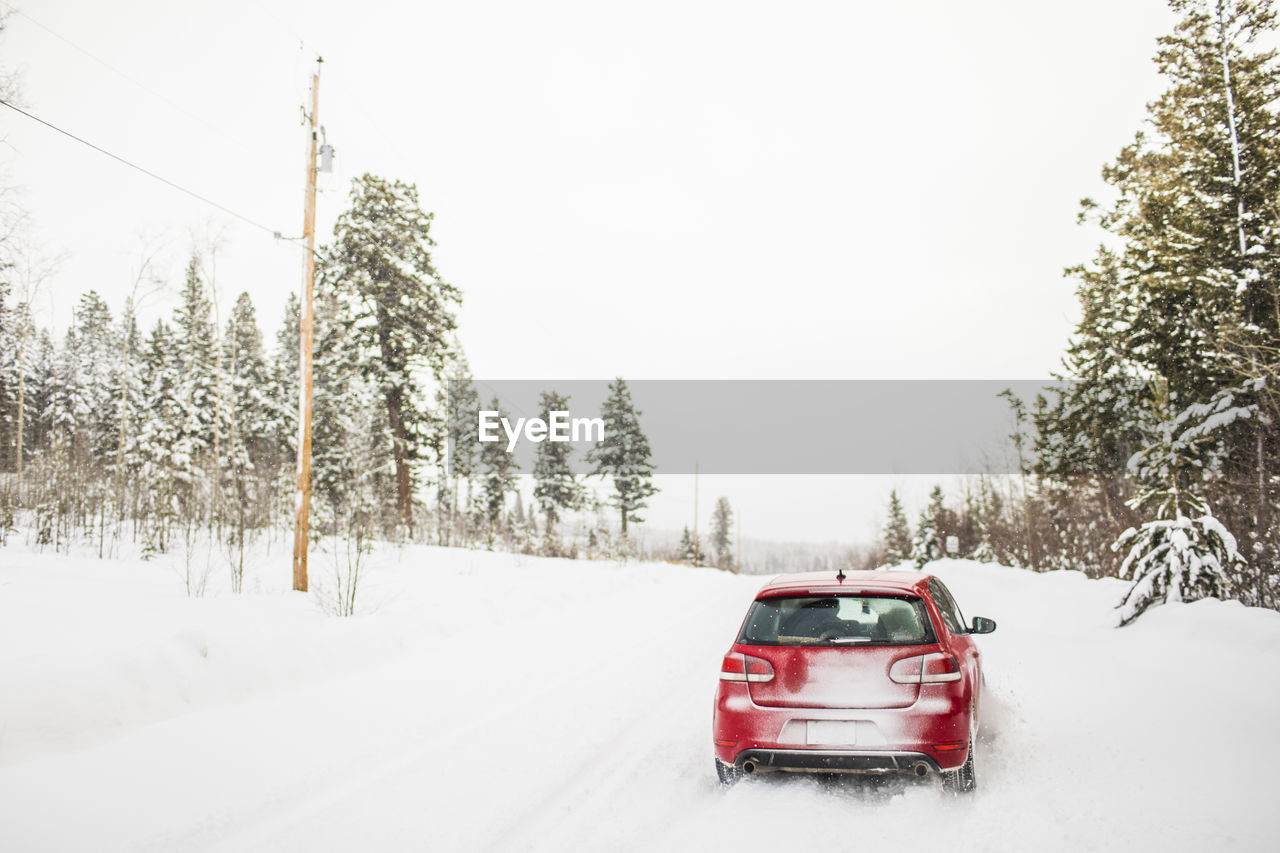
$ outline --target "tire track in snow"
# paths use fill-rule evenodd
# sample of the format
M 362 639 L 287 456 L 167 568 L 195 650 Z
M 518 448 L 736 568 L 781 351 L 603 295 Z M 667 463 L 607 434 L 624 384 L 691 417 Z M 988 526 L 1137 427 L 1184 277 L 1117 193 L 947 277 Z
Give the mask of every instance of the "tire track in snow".
M 546 778 L 548 793 L 524 804 L 518 813 L 505 819 L 483 849 L 495 853 L 514 850 L 527 851 L 606 850 L 621 849 L 606 843 L 600 833 L 624 808 L 635 785 L 656 781 L 654 754 L 637 755 L 634 745 L 660 743 L 672 733 L 672 720 L 682 717 L 674 711 L 682 705 L 679 696 L 669 691 L 640 697 L 636 710 L 604 737 L 581 745 L 570 764 L 556 764 L 554 776 Z M 674 681 L 679 686 L 699 681 L 706 669 L 691 660 Z M 643 821 L 639 829 L 652 828 L 671 815 L 664 813 Z M 710 698 L 707 704 L 707 735 L 709 744 Z M 704 753 L 710 755 L 709 745 L 702 744 Z M 710 688 L 703 691 L 710 697 Z
M 484 734 L 506 726 L 513 711 L 509 705 L 489 706 L 466 703 L 467 723 L 437 726 L 435 717 L 421 720 L 412 742 L 400 745 L 392 759 L 361 754 L 326 766 L 301 786 L 287 785 L 252 815 L 238 815 L 239 827 L 206 848 L 211 851 L 273 848 L 302 849 L 306 845 L 295 845 L 284 839 L 333 812 L 350 813 L 355 802 L 370 800 L 376 791 L 408 783 L 423 788 L 436 782 L 419 778 L 425 768 L 437 768 L 442 780 L 455 779 L 456 786 L 473 787 L 476 779 L 474 744 L 485 741 Z M 507 692 L 520 706 L 518 713 L 535 712 L 535 730 L 544 725 L 565 727 L 564 721 L 540 719 L 550 715 L 582 709 L 564 708 L 554 700 L 559 694 L 574 695 L 573 688 L 583 684 L 612 685 L 620 671 L 619 654 L 624 654 L 611 639 L 584 655 L 575 641 L 570 654 L 548 642 L 545 646 L 523 644 L 518 654 L 526 660 L 572 661 L 572 665 L 548 679 L 544 670 L 524 671 Z M 676 618 L 680 624 L 698 624 L 703 614 L 724 603 L 713 601 L 684 609 Z M 663 694 L 628 681 L 628 692 L 639 692 L 627 707 L 652 707 L 654 698 Z M 491 757 L 497 778 L 510 774 L 510 754 Z M 460 672 L 486 665 L 466 655 L 457 655 L 452 666 Z M 668 644 L 677 660 L 688 640 L 688 636 L 673 636 Z M 606 631 L 607 618 L 599 631 L 587 631 L 588 635 L 616 637 L 618 625 Z M 494 784 L 492 794 L 496 803 L 504 801 L 503 784 Z M 422 821 L 422 836 L 431 836 L 434 831 L 429 821 Z M 519 752 L 536 757 L 540 751 L 536 743 Z M 420 819 L 419 815 L 402 815 L 407 826 Z M 692 671 L 703 660 L 690 656 L 688 670 Z M 503 849 L 504 832 L 499 832 L 495 849 Z M 436 679 L 447 684 L 453 678 L 445 673 Z M 438 661 L 441 650 L 422 657 Z M 709 722 L 710 686 L 703 684 L 707 698 Z M 607 702 L 597 712 L 603 716 L 612 706 Z M 662 701 L 663 710 L 674 704 L 673 699 Z M 484 829 L 475 828 L 479 835 L 489 834 Z M 548 766 L 559 768 L 553 757 Z M 565 742 L 569 735 L 551 740 Z

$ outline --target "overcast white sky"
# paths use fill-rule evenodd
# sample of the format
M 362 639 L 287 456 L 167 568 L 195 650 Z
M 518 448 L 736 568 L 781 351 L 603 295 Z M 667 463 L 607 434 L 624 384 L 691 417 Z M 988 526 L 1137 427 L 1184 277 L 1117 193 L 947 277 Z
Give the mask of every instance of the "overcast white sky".
M 345 181 L 366 171 L 415 182 L 436 219 L 437 267 L 464 291 L 461 336 L 476 376 L 499 378 L 1035 378 L 1056 368 L 1076 317 L 1073 287 L 1060 270 L 1087 257 L 1100 234 L 1074 225 L 1077 199 L 1102 191 L 1098 169 L 1130 139 L 1161 85 L 1149 58 L 1173 19 L 1161 0 L 1057 3 L 649 2 L 315 2 L 228 0 L 220 2 L 27 0 L 9 20 L 0 56 L 21 74 L 23 102 L 37 115 L 291 237 L 301 233 L 305 135 L 298 118 L 316 53 L 323 55 L 320 118 L 339 157 L 319 202 L 322 241 L 345 202 Z M 193 244 L 220 233 L 216 284 L 225 305 L 248 289 L 269 338 L 301 270 L 298 250 L 4 109 L 0 163 L 20 187 L 44 248 L 69 254 L 38 304 L 44 322 L 63 326 L 79 293 L 96 287 L 117 310 L 132 283 L 143 235 L 163 235 L 173 282 Z M 884 485 L 815 516 L 758 504 L 748 510 L 760 535 L 853 539 L 874 530 Z M 669 499 L 651 520 L 679 526 L 686 504 Z

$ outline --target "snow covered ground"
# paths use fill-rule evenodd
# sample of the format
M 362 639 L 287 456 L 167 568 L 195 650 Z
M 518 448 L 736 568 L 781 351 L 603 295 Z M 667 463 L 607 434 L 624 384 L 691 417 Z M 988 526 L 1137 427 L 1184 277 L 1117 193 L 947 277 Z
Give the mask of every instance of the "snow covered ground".
M 379 552 L 362 588 L 363 613 L 349 620 L 325 616 L 312 597 L 287 593 L 288 554 L 259 555 L 242 596 L 218 591 L 190 600 L 172 562 L 110 561 L 0 549 L 0 851 L 353 851 L 865 850 L 1084 851 L 1275 850 L 1280 743 L 1270 729 L 1280 718 L 1280 614 L 1212 601 L 1158 608 L 1129 629 L 1109 628 L 1125 584 L 1064 573 L 1041 575 L 954 560 L 935 564 L 968 616 L 997 619 L 998 632 L 982 639 L 990 689 L 976 796 L 955 800 L 927 781 L 755 777 L 726 792 L 715 781 L 710 745 L 711 702 L 721 658 L 760 579 L 654 564 L 616 565 L 410 546 Z

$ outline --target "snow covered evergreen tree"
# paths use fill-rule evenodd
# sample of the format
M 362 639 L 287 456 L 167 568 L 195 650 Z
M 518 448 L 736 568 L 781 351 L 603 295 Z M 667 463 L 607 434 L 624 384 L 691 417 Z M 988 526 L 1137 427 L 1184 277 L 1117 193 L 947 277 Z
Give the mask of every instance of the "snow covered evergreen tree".
M 732 537 L 733 513 L 728 497 L 720 496 L 713 509 L 710 541 L 715 553 L 715 562 L 717 567 L 726 570 L 732 570 L 734 566 L 732 550 Z
M 291 292 L 288 297 L 280 325 L 277 331 L 270 364 L 270 391 L 265 402 L 270 425 L 272 453 L 273 489 L 279 502 L 278 511 L 290 515 L 294 505 L 299 407 L 300 407 L 299 354 L 301 307 L 297 295 Z
M 479 397 L 472 380 L 469 365 L 460 345 L 455 342 L 437 396 L 437 402 L 443 416 L 439 426 L 442 431 L 441 478 L 442 489 L 438 491 L 438 499 L 448 519 L 442 524 L 442 543 L 447 544 L 453 535 L 465 541 L 468 535 L 466 523 L 467 506 L 462 503 L 465 488 L 467 504 L 471 500 L 480 447 L 477 436 Z
M 111 405 L 111 374 L 116 352 L 113 324 L 109 308 L 96 292 L 88 291 L 76 304 L 73 321 L 57 359 L 58 392 L 53 402 L 54 417 L 68 443 L 71 466 L 82 478 L 81 487 L 88 488 L 114 433 L 115 407 Z
M 1153 503 L 1128 499 L 1135 485 L 1124 461 L 1138 452 L 1159 449 L 1142 443 L 1159 433 L 1143 422 L 1146 378 L 1154 376 L 1166 384 L 1172 420 L 1231 393 L 1236 407 L 1255 407 L 1258 415 L 1224 424 L 1214 444 L 1225 449 L 1211 467 L 1203 458 L 1197 496 L 1211 504 L 1224 527 L 1239 532 L 1252 569 L 1235 580 L 1233 592 L 1255 603 L 1275 606 L 1280 543 L 1275 524 L 1280 444 L 1274 426 L 1280 410 L 1280 208 L 1280 113 L 1280 62 L 1274 49 L 1277 27 L 1274 5 L 1266 0 L 1173 0 L 1170 5 L 1181 18 L 1174 33 L 1160 39 L 1155 62 L 1170 87 L 1148 107 L 1148 127 L 1103 171 L 1117 196 L 1105 207 L 1086 199 L 1081 220 L 1095 221 L 1113 236 L 1091 262 L 1069 271 L 1077 280 L 1084 313 L 1065 366 L 1073 383 L 1038 423 L 1039 474 L 1052 479 L 1058 524 L 1071 527 L 1058 541 L 1070 544 L 1086 539 L 1092 552 L 1115 531 L 1138 524 Z M 1196 444 L 1196 453 L 1211 453 L 1209 445 Z
M 312 482 L 317 501 L 317 522 L 330 535 L 340 535 L 345 524 L 358 523 L 362 531 L 369 524 L 375 529 L 398 517 L 395 501 L 381 501 L 378 509 L 368 504 L 386 488 L 394 495 L 395 484 L 385 472 L 391 468 L 390 437 L 385 428 L 385 414 L 378 383 L 364 372 L 364 351 L 348 322 L 345 305 L 331 288 L 318 293 L 315 304 L 316 346 L 314 361 L 314 401 L 312 431 Z M 359 504 L 359 512 L 351 511 L 353 504 Z
M 56 385 L 55 365 L 56 357 L 56 347 L 48 329 L 41 329 L 34 339 L 29 358 L 24 357 L 24 368 L 26 375 L 26 408 L 30 411 L 23 417 L 30 432 L 25 435 L 24 452 L 29 454 L 33 449 L 47 446 L 51 432 L 51 414 Z
M 178 378 L 177 399 L 183 413 L 171 458 L 178 472 L 181 507 L 180 517 L 186 525 L 197 527 L 211 518 L 217 501 L 216 492 L 218 461 L 216 449 L 221 436 L 225 418 L 221 398 L 221 359 L 218 351 L 212 304 L 201 271 L 199 258 L 193 255 L 187 266 L 179 304 L 175 310 L 173 328 L 175 348 L 171 356 Z
M 1144 488 L 1130 500 L 1131 506 L 1151 519 L 1122 533 L 1113 548 L 1128 551 L 1119 574 L 1134 581 L 1119 608 L 1121 626 L 1130 623 L 1155 603 L 1194 600 L 1223 594 L 1233 574 L 1244 567 L 1235 539 L 1212 514 L 1207 501 L 1194 490 L 1204 480 L 1206 458 L 1202 448 L 1213 443 L 1216 433 L 1237 419 L 1253 417 L 1257 409 L 1235 406 L 1233 397 L 1225 395 L 1213 406 L 1187 408 L 1175 416 L 1170 410 L 1170 396 L 1165 382 L 1153 382 L 1154 439 L 1129 462 L 1131 470 Z
M 564 514 L 580 507 L 583 496 L 583 488 L 571 468 L 572 443 L 547 441 L 538 442 L 533 473 L 535 482 L 534 495 L 545 516 L 548 535 Z M 551 412 L 567 412 L 569 408 L 569 398 L 552 391 L 541 393 L 539 402 L 540 416 L 545 422 L 550 422 Z
M 391 438 L 398 516 L 411 534 L 413 527 L 413 469 L 430 441 L 431 417 L 422 400 L 418 373 L 427 369 L 438 381 L 445 366 L 456 321 L 452 310 L 460 300 L 459 289 L 441 280 L 432 260 L 430 231 L 433 215 L 422 211 L 415 186 L 366 174 L 353 180 L 350 207 L 337 220 L 333 243 L 322 251 L 317 273 L 323 288 L 332 289 L 343 303 L 345 321 L 350 327 L 351 344 L 361 353 L 361 372 L 378 387 Z
M 675 559 L 679 562 L 686 563 L 690 565 L 694 565 L 697 558 L 699 550 L 696 546 L 694 539 L 687 525 L 683 529 L 681 538 L 677 546 L 675 554 Z
M 518 475 L 518 468 L 513 454 L 508 453 L 504 441 L 482 442 L 479 459 L 481 482 L 480 503 L 483 516 L 488 525 L 490 545 L 500 523 L 508 494 L 513 489 Z M 493 397 L 487 410 L 499 412 L 499 418 L 508 418 L 507 413 L 501 409 L 498 397 Z
M 266 399 L 271 387 L 269 369 L 264 351 L 262 335 L 250 295 L 246 292 L 239 295 L 233 307 L 223 340 L 223 369 L 228 378 L 229 402 L 229 427 L 235 447 L 231 454 L 240 457 L 237 463 L 253 471 L 264 470 L 270 464 L 273 421 L 271 408 Z
M 511 511 L 511 520 L 514 525 L 523 525 L 525 521 L 525 513 L 523 505 L 523 498 L 520 491 L 517 487 L 515 490 L 515 498 L 513 507 Z
M 85 384 L 85 425 L 90 433 L 89 449 L 96 465 L 102 465 L 115 447 L 117 431 L 118 407 L 113 404 L 116 368 L 120 352 L 119 331 L 114 322 L 110 309 L 96 292 L 92 290 L 82 296 L 76 310 L 78 371 Z
M 265 396 L 270 392 L 269 371 L 252 302 L 247 292 L 240 294 L 233 307 L 223 340 L 223 372 L 226 377 L 227 434 L 221 450 L 223 459 L 221 467 L 227 498 L 223 503 L 225 519 L 232 527 L 229 543 L 233 554 L 232 588 L 237 593 L 241 588 L 245 547 L 255 531 L 270 519 L 275 475 L 271 466 L 276 460 L 274 444 L 272 410 Z
M 921 514 L 917 527 L 916 537 L 913 543 L 911 557 L 915 560 L 917 567 L 923 567 L 926 563 L 946 556 L 945 537 L 945 515 L 944 496 L 940 485 L 935 485 L 930 494 L 928 505 Z
M 1065 559 L 1070 567 L 1096 566 L 1114 571 L 1119 567 L 1109 547 L 1117 534 L 1137 520 L 1125 502 L 1133 491 L 1126 475 L 1126 461 L 1141 447 L 1142 433 L 1134 413 L 1141 410 L 1146 384 L 1135 376 L 1135 366 L 1120 351 L 1119 342 L 1131 321 L 1124 316 L 1125 280 L 1117 254 L 1103 247 L 1098 254 L 1095 267 L 1079 266 L 1068 271 L 1077 278 L 1083 315 L 1064 360 L 1067 380 L 1032 417 L 1036 427 L 1034 472 L 1047 485 L 1054 518 L 1065 544 L 1075 552 Z M 1059 562 L 1062 554 L 1053 554 L 1049 562 Z
M 911 534 L 903 506 L 895 490 L 892 489 L 888 509 L 888 515 L 883 534 L 886 563 L 897 564 L 906 560 L 912 555 L 913 549 Z
M 379 384 L 362 370 L 362 350 L 353 339 L 342 303 L 331 289 L 318 292 L 315 304 L 316 344 L 313 369 L 312 475 L 315 529 L 322 535 L 332 568 L 331 588 L 327 593 L 334 611 L 350 615 L 361 568 L 373 537 L 393 530 L 399 519 L 394 502 L 386 500 L 395 490 L 390 438 Z
M 18 312 L 10 308 L 8 302 L 12 287 L 6 276 L 4 262 L 0 259 L 0 471 L 16 471 L 18 411 L 19 407 L 20 335 Z
M 137 473 L 142 461 L 129 453 L 132 439 L 137 435 L 148 414 L 145 410 L 142 352 L 143 340 L 138 325 L 135 305 L 131 297 L 127 301 L 120 317 L 118 334 L 119 352 L 112 384 L 117 425 L 112 458 L 112 467 L 118 524 L 131 514 L 136 514 L 136 504 L 131 507 L 131 493 L 138 491 L 130 479 Z
M 626 537 L 629 521 L 641 522 L 638 512 L 647 506 L 647 499 L 659 491 L 652 483 L 653 465 L 648 441 L 639 424 L 640 412 L 636 410 L 624 380 L 620 377 L 609 386 L 609 393 L 601 413 L 604 424 L 604 437 L 588 452 L 587 460 L 593 464 L 592 476 L 611 477 L 614 491 L 609 503 L 620 511 L 622 536 Z
M 20 225 L 26 214 L 16 202 L 13 186 L 0 186 L 0 471 L 21 471 L 18 435 L 20 419 L 25 424 L 24 400 L 20 402 L 23 367 L 32 329 L 30 319 L 31 287 L 23 288 L 19 280 L 18 259 L 23 253 Z M 0 96 L 10 98 L 16 90 L 15 77 L 0 66 Z M 10 508 L 16 506 L 16 491 L 20 477 L 15 475 L 14 482 L 2 490 Z M 6 29 L 7 8 L 0 8 L 0 34 Z M 17 305 L 11 304 L 11 299 L 17 299 Z
M 167 550 L 172 526 L 182 514 L 183 486 L 192 480 L 191 458 L 179 448 L 179 440 L 186 422 L 186 412 L 182 400 L 180 367 L 176 357 L 177 341 L 172 329 L 162 321 L 157 321 L 144 345 L 143 358 L 144 400 L 148 415 L 132 444 L 130 454 L 139 460 L 139 479 L 146 485 L 138 511 L 147 522 L 145 526 L 144 553 L 161 553 Z

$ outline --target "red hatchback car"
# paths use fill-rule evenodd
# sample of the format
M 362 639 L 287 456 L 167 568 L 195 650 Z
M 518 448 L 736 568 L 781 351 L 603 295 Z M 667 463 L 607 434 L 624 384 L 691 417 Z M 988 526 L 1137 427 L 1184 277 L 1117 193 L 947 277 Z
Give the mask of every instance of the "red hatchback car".
M 779 576 L 764 586 L 753 601 L 732 649 L 724 657 L 715 704 L 713 725 L 716 768 L 720 780 L 729 785 L 749 773 L 772 772 L 941 774 L 945 788 L 963 793 L 975 789 L 974 746 L 983 680 L 979 650 L 972 635 L 992 632 L 996 622 L 977 616 L 968 627 L 949 591 L 937 577 L 915 571 L 860 571 L 847 574 L 825 572 Z

